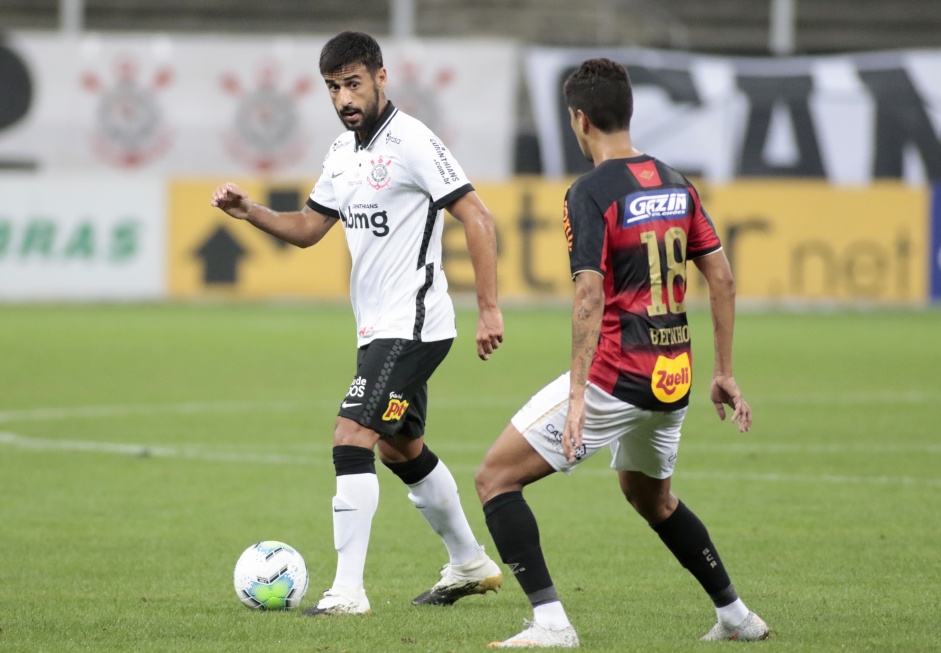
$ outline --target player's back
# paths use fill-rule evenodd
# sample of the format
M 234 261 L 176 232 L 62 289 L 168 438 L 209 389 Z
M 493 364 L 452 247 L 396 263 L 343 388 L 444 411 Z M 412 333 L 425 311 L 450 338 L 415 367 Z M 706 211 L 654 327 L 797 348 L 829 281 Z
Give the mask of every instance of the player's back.
M 722 247 L 711 222 L 702 209 L 696 189 L 676 170 L 647 155 L 630 158 L 607 160 L 574 182 L 566 199 L 567 220 L 571 223 L 571 260 L 573 273 L 590 269 L 604 276 L 605 306 L 600 340 L 589 378 L 615 396 L 638 406 L 658 410 L 673 410 L 687 404 L 692 371 L 690 341 L 685 302 L 688 259 L 710 253 Z

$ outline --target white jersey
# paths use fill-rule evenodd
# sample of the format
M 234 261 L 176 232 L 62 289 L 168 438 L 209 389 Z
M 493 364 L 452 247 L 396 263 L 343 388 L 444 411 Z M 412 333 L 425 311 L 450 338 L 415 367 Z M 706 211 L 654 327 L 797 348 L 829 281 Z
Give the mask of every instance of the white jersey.
M 353 131 L 337 137 L 324 160 L 323 171 L 307 202 L 311 209 L 341 220 L 352 259 L 351 299 L 357 326 L 359 347 L 377 338 L 399 338 L 429 342 L 456 337 L 455 315 L 442 265 L 443 208 L 473 189 L 461 168 L 438 138 L 421 122 L 398 110 L 390 102 L 363 143 L 359 143 Z

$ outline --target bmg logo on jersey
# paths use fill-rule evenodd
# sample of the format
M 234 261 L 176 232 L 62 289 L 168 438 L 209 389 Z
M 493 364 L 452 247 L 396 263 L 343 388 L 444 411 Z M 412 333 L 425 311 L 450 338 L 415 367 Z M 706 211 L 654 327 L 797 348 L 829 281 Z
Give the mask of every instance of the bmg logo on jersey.
M 689 197 L 687 189 L 669 191 L 655 190 L 639 191 L 628 196 L 625 201 L 625 211 L 621 227 L 626 227 L 650 220 L 670 219 L 683 217 L 688 213 Z
M 377 204 L 358 204 L 349 206 L 346 212 L 341 212 L 341 218 L 346 229 L 372 229 L 372 233 L 378 237 L 385 237 L 390 231 L 388 224 L 388 216 L 386 211 L 382 210 L 370 213 L 369 210 L 378 208 Z

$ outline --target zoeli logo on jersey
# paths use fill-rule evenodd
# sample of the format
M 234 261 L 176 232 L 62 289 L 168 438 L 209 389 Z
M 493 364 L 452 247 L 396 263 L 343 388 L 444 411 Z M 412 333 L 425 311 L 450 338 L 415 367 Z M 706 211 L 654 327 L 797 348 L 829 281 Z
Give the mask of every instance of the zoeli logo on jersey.
M 685 397 L 689 390 L 691 383 L 691 363 L 687 353 L 683 353 L 675 358 L 669 358 L 665 356 L 659 356 L 655 365 L 651 381 L 651 388 L 655 397 L 665 403 L 673 403 Z

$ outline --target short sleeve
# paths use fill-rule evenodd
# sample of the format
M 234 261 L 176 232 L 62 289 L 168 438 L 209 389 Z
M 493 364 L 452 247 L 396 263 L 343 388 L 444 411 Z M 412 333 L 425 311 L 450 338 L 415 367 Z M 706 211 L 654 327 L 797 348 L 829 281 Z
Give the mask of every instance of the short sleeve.
M 573 278 L 579 272 L 589 270 L 605 275 L 604 267 L 606 238 L 606 222 L 603 214 L 581 184 L 576 183 L 567 191 L 564 206 L 564 226 L 569 252 L 571 271 Z
M 431 197 L 435 208 L 440 209 L 449 205 L 455 200 L 473 190 L 473 187 L 459 164 L 445 145 L 431 131 L 426 129 L 415 137 L 408 150 L 407 159 L 407 168 L 414 183 Z
M 340 218 L 340 214 L 338 204 L 336 199 L 332 180 L 333 172 L 328 164 L 329 155 L 324 161 L 322 173 L 311 192 L 309 197 L 306 203 L 308 207 L 324 215 L 335 218 Z
M 687 258 L 692 259 L 700 257 L 721 249 L 722 245 L 711 219 L 703 207 L 698 194 L 691 184 L 688 188 L 693 201 L 693 211 L 689 229 L 687 247 Z

